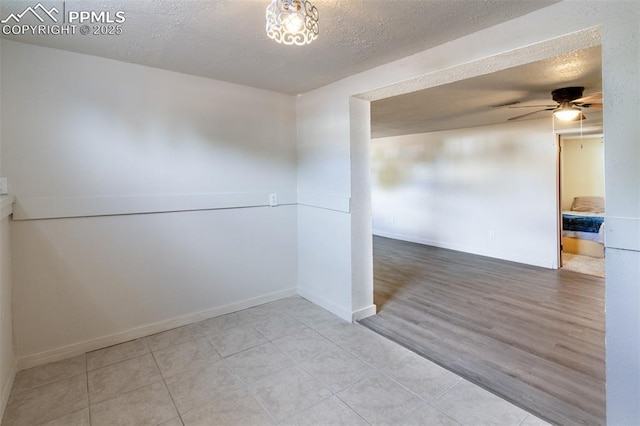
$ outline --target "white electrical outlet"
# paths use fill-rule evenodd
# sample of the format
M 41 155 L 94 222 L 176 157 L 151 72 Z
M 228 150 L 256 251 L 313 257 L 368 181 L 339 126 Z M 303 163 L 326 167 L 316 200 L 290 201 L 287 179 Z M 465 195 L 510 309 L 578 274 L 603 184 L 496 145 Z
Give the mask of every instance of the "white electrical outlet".
M 270 193 L 269 198 L 269 205 L 273 207 L 278 206 L 278 202 L 277 193 Z
M 5 177 L 0 177 L 0 195 L 3 195 L 8 194 L 8 185 L 7 178 Z
M 490 230 L 489 233 L 489 239 L 493 240 L 494 238 L 495 240 L 495 232 L 494 230 Z

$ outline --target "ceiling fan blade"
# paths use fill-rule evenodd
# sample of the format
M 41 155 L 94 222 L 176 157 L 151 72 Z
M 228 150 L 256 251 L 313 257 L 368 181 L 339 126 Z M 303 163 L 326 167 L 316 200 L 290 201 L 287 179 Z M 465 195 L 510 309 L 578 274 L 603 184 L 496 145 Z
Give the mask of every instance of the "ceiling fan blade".
M 573 100 L 572 102 L 575 103 L 589 103 L 590 101 L 594 101 L 601 100 L 603 96 L 602 97 L 602 92 L 598 92 L 578 99 Z
M 598 108 L 602 109 L 603 108 L 603 104 L 601 103 L 588 103 L 586 104 L 580 104 L 579 106 L 582 108 Z
M 547 108 L 545 109 L 544 109 L 528 113 L 524 114 L 514 117 L 509 118 L 508 121 L 516 120 L 519 119 L 535 114 L 546 111 L 551 111 L 556 108 Z
M 535 107 L 542 108 L 554 108 L 558 106 L 559 105 L 527 105 L 525 106 L 508 106 L 508 108 L 531 108 Z

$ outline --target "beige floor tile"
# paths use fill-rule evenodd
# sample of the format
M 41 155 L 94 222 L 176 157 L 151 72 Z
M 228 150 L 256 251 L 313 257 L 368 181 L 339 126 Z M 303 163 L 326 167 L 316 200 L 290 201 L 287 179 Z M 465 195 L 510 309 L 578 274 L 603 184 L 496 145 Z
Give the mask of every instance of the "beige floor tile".
M 56 362 L 50 363 L 40 366 L 31 368 L 18 372 L 14 380 L 12 391 L 14 393 L 19 393 L 23 391 L 64 379 L 72 377 L 86 372 L 85 355 L 81 355 Z
M 249 389 L 262 405 L 271 415 L 277 422 L 287 419 L 300 411 L 319 403 L 333 394 L 319 382 L 307 373 L 295 367 L 292 367 L 275 373 L 253 384 L 249 385 Z
M 199 332 L 203 335 L 210 334 L 226 330 L 240 326 L 246 323 L 238 313 L 233 313 L 225 315 L 221 316 L 202 321 L 196 325 Z
M 314 305 L 308 305 L 303 308 L 298 308 L 287 312 L 293 317 L 299 320 L 307 326 L 315 329 L 324 328 L 335 325 L 348 323 L 332 313 Z
M 119 396 L 119 397 L 90 406 L 92 426 L 118 426 L 122 425 L 141 426 L 155 426 L 179 416 L 172 402 L 169 394 L 163 382 L 158 382 Z
M 460 379 L 459 376 L 412 352 L 408 352 L 383 368 L 381 372 L 393 379 L 425 400 L 430 401 L 434 399 Z
M 211 401 L 205 406 L 188 412 L 181 417 L 185 426 L 210 426 L 214 425 L 219 426 L 266 426 L 275 424 L 271 418 L 250 393 L 245 390 L 240 390 L 229 394 L 222 398 Z
M 415 410 L 408 413 L 402 422 L 402 426 L 422 426 L 426 425 L 433 426 L 461 426 L 454 419 L 439 411 L 424 401 L 416 410 Z M 380 426 L 397 426 L 399 423 L 391 422 L 381 422 Z
M 197 324 L 193 324 L 163 332 L 146 337 L 145 340 L 149 347 L 154 352 L 171 346 L 193 340 L 202 336 L 198 330 Z
M 64 379 L 10 396 L 5 412 L 2 425 L 7 426 L 35 425 L 67 415 L 88 406 L 86 374 L 80 374 L 73 377 Z
M 146 343 L 142 339 L 138 339 L 105 348 L 100 350 L 89 352 L 86 354 L 87 364 L 87 368 L 89 371 L 119 362 L 147 354 L 150 351 Z
M 374 335 L 369 338 L 361 339 L 356 339 L 343 343 L 340 346 L 368 364 L 378 369 L 381 369 L 391 364 L 396 362 L 397 359 L 410 353 L 409 350 L 379 335 Z
M 337 397 L 333 396 L 316 405 L 299 413 L 279 424 L 283 426 L 316 426 L 320 425 L 343 426 L 366 426 L 370 424 L 366 421 Z
M 276 314 L 282 313 L 283 311 L 282 307 L 274 302 L 257 306 L 252 308 L 247 309 L 237 312 L 237 313 L 241 318 L 244 321 L 248 323 L 259 321 L 269 316 Z
M 290 313 L 302 309 L 310 307 L 315 305 L 303 298 L 299 296 L 294 296 L 282 299 L 267 304 L 271 309 L 279 312 L 283 312 Z
M 165 379 L 191 369 L 197 369 L 205 366 L 212 361 L 220 359 L 219 355 L 205 338 L 199 338 L 199 339 L 172 346 L 156 352 L 154 356 L 158 366 L 162 374 Z
M 346 322 L 340 323 L 325 327 L 317 328 L 318 332 L 329 340 L 339 345 L 347 344 L 355 341 L 364 342 L 378 335 L 372 331 L 360 325 Z
M 431 404 L 441 411 L 447 414 L 463 425 L 476 425 L 480 424 L 488 426 L 494 425 L 499 426 L 518 426 L 527 417 L 528 413 L 493 394 L 465 380 L 461 380 Z
M 377 375 L 363 380 L 340 392 L 337 396 L 366 420 L 374 424 L 394 424 L 401 425 L 408 415 L 422 404 L 421 400 L 391 380 L 381 375 Z
M 90 426 L 89 411 L 88 407 L 81 410 L 72 413 L 62 417 L 49 421 L 40 425 L 41 426 Z
M 268 343 L 231 356 L 224 360 L 227 366 L 247 384 L 255 382 L 271 374 L 293 365 L 294 361 L 280 351 L 272 343 Z
M 183 424 L 179 417 L 170 420 L 159 425 L 157 426 L 183 426 Z
M 346 351 L 338 347 L 336 347 L 330 351 L 319 354 L 311 360 L 305 361 L 299 364 L 300 368 L 309 373 L 333 392 L 336 393 L 357 382 L 375 374 L 375 370 Z
M 219 331 L 205 336 L 222 357 L 226 357 L 263 344 L 269 341 L 258 332 L 255 328 L 246 324 L 233 328 Z
M 531 414 L 529 414 L 521 424 L 520 426 L 551 426 L 551 424 Z
M 273 340 L 278 338 L 296 333 L 307 328 L 306 326 L 296 319 L 286 314 L 274 314 L 261 319 L 261 320 L 252 323 L 253 327 L 269 340 Z
M 276 419 L 286 425 L 359 425 L 363 424 L 453 426 L 461 425 L 548 426 L 545 422 L 359 325 L 346 322 L 299 297 L 293 297 L 122 344 L 20 372 L 16 378 L 2 425 L 87 426 L 91 417 L 93 425 L 154 425 L 162 426 L 203 425 L 273 425 Z
M 179 412 L 182 414 L 204 405 L 209 401 L 220 398 L 234 391 L 244 387 L 242 381 L 221 361 L 213 361 L 203 368 L 191 370 L 167 379 L 166 384 Z
M 306 329 L 290 335 L 274 340 L 273 343 L 276 347 L 297 362 L 313 359 L 319 354 L 328 352 L 337 347 L 337 345 L 331 342 L 315 331 L 311 329 Z
M 88 378 L 89 396 L 92 405 L 118 396 L 122 394 L 162 380 L 162 377 L 151 354 L 124 361 L 88 372 Z

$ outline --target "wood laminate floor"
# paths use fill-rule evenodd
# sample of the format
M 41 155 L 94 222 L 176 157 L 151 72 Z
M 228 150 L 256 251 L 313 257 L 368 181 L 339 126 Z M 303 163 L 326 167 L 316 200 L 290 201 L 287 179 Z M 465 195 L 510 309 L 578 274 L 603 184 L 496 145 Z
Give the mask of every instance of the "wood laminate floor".
M 374 299 L 379 311 L 377 315 L 361 321 L 362 324 L 554 424 L 567 425 L 585 424 L 602 425 L 605 421 L 604 279 L 566 270 L 552 270 L 374 236 L 374 268 L 375 286 Z

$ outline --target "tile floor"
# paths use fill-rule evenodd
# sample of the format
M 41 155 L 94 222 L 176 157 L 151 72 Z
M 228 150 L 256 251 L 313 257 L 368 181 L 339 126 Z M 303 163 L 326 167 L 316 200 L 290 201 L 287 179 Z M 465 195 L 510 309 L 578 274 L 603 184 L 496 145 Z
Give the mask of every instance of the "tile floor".
M 292 297 L 53 363 L 18 372 L 1 425 L 65 425 L 162 425 L 166 426 L 217 425 L 504 425 L 522 426 L 547 425 L 543 421 L 359 325 L 347 323 L 300 297 Z

